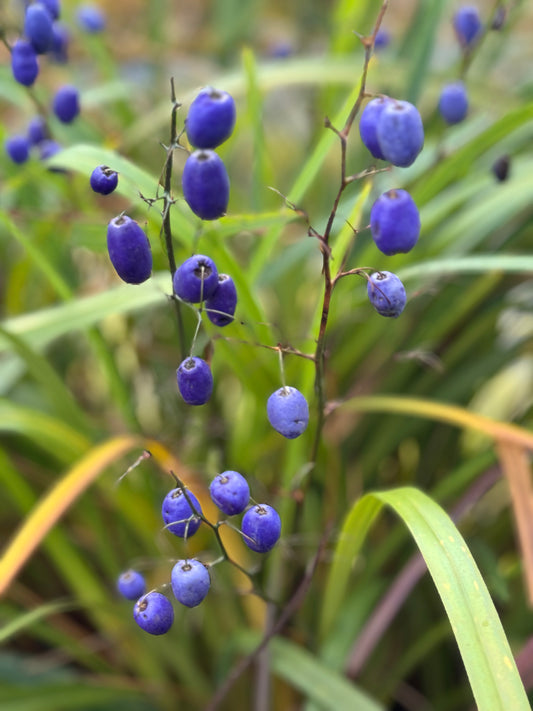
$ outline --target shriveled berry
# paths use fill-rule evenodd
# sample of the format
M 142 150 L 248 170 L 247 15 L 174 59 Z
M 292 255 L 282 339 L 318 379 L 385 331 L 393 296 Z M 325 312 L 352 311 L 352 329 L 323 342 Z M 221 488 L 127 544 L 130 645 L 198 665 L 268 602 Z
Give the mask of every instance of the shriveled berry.
M 29 157 L 30 144 L 26 136 L 20 135 L 15 135 L 6 139 L 5 144 L 5 150 L 10 159 L 17 164 L 21 164 L 27 161 Z
M 205 404 L 210 399 L 213 388 L 213 378 L 210 367 L 206 361 L 198 357 L 190 357 L 181 362 L 177 370 L 177 382 L 179 391 L 184 401 L 188 404 L 198 406 Z
M 470 5 L 466 5 L 459 8 L 454 15 L 453 20 L 453 25 L 456 35 L 461 46 L 466 49 L 470 48 L 477 40 L 482 30 L 482 24 L 477 7 Z
M 24 33 L 26 37 L 32 45 L 36 52 L 40 54 L 47 52 L 52 45 L 53 37 L 53 19 L 50 13 L 43 3 L 39 2 L 35 2 L 28 6 L 26 10 L 24 22 Z
M 11 53 L 11 66 L 14 79 L 19 83 L 25 86 L 32 86 L 38 76 L 39 70 L 39 64 L 36 51 L 29 41 L 22 39 L 17 39 L 13 45 Z
M 215 504 L 221 511 L 227 515 L 235 515 L 243 512 L 248 504 L 250 497 L 250 491 L 249 486 L 245 478 L 239 473 L 235 471 L 229 470 L 217 475 L 210 484 L 210 494 L 211 498 Z
M 460 122 L 466 117 L 468 110 L 468 97 L 466 89 L 462 81 L 458 81 L 444 86 L 439 97 L 439 111 L 444 120 L 449 124 L 455 124 Z
M 118 173 L 112 169 L 105 165 L 100 165 L 94 169 L 90 177 L 90 185 L 94 192 L 104 195 L 107 195 L 111 193 L 116 189 L 118 182 Z
M 393 273 L 385 271 L 375 272 L 370 276 L 367 286 L 367 291 L 370 302 L 379 314 L 383 316 L 395 318 L 399 316 L 404 309 L 406 302 L 406 294 L 405 289 L 400 279 Z
M 146 589 L 146 585 L 144 577 L 141 573 L 133 569 L 129 569 L 120 575 L 117 581 L 117 591 L 125 598 L 131 600 L 136 600 L 144 594 Z
M 218 286 L 218 271 L 215 264 L 212 259 L 204 255 L 193 255 L 180 265 L 176 270 L 173 276 L 173 288 L 174 292 L 179 298 L 191 303 L 199 303 L 213 295 Z
M 86 4 L 79 7 L 76 15 L 78 24 L 80 28 L 89 33 L 98 33 L 104 30 L 106 25 L 106 18 L 102 10 L 98 6 L 90 4 Z
M 162 515 L 166 528 L 173 534 L 181 538 L 190 537 L 196 533 L 201 524 L 201 520 L 195 512 L 202 513 L 201 505 L 196 497 L 191 491 L 187 491 L 187 498 L 181 488 L 175 488 L 168 493 L 163 500 L 162 509 Z M 187 499 L 188 498 L 193 503 L 194 511 Z
M 422 149 L 424 142 L 424 130 L 421 117 L 416 107 L 409 102 L 393 100 L 388 102 L 382 111 L 377 124 L 377 139 L 384 158 L 395 166 L 408 167 L 413 163 Z
M 283 386 L 269 396 L 267 403 L 267 416 L 272 427 L 285 437 L 289 439 L 293 439 L 301 435 L 307 427 L 309 419 L 309 407 L 306 399 L 300 391 L 293 387 L 287 386 Z
M 387 97 L 379 97 L 370 101 L 366 106 L 361 115 L 359 125 L 359 130 L 362 142 L 375 158 L 383 160 L 385 159 L 379 144 L 377 136 L 377 125 L 382 112 L 385 107 L 391 100 Z
M 152 269 L 152 257 L 150 244 L 146 235 L 137 222 L 125 215 L 119 215 L 109 222 L 107 230 L 107 244 L 110 260 L 117 273 L 122 280 L 131 284 L 139 284 L 149 279 Z
M 281 531 L 281 520 L 276 510 L 267 504 L 257 504 L 248 510 L 243 516 L 241 528 L 245 544 L 252 550 L 261 553 L 266 553 L 272 549 L 279 539 Z
M 372 237 L 379 250 L 387 255 L 409 252 L 415 245 L 418 240 L 421 225 L 418 208 L 409 193 L 402 189 L 393 189 L 384 193 L 377 199 L 372 207 L 370 215 L 370 224 Z
M 171 574 L 171 584 L 173 592 L 177 600 L 182 604 L 190 608 L 196 607 L 203 601 L 209 590 L 211 583 L 211 579 L 208 569 L 203 563 L 196 559 L 185 559 L 177 562 L 173 568 Z
M 200 218 L 206 220 L 212 220 L 217 219 L 225 215 L 229 199 L 229 178 L 223 161 L 213 150 L 195 150 L 186 160 L 182 176 L 182 186 L 184 197 L 191 210 Z
M 232 132 L 236 121 L 236 111 L 234 99 L 228 92 L 215 89 L 211 87 L 205 87 L 194 99 L 189 109 L 185 125 L 188 139 L 194 148 L 207 149 L 213 149 L 228 139 Z
M 210 297 L 206 300 L 205 307 L 206 312 L 209 319 L 212 323 L 220 327 L 225 326 L 232 322 L 236 307 L 237 301 L 237 291 L 233 279 L 229 276 L 225 274 L 218 274 L 218 286 Z
M 167 633 L 173 624 L 174 618 L 174 612 L 172 604 L 168 598 L 162 594 L 155 591 L 151 591 L 141 597 L 135 604 L 133 614 L 135 622 L 146 632 L 153 635 L 161 635 Z
M 70 123 L 77 117 L 80 111 L 80 100 L 79 93 L 76 87 L 68 85 L 59 88 L 53 98 L 52 107 L 54 113 L 61 122 L 65 123 Z

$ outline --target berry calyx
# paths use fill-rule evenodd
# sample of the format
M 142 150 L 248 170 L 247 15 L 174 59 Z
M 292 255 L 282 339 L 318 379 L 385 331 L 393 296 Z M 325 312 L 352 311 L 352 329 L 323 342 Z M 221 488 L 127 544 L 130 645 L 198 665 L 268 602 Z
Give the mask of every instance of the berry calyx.
M 444 120 L 449 124 L 455 124 L 460 122 L 466 117 L 468 110 L 468 96 L 463 82 L 459 81 L 444 86 L 441 92 L 438 105 L 439 111 Z
M 406 302 L 406 293 L 402 282 L 396 275 L 388 271 L 383 271 L 379 272 L 374 272 L 369 278 L 367 286 L 367 292 L 369 300 L 372 305 L 381 316 L 396 318 L 403 312 Z
M 203 149 L 213 149 L 228 139 L 232 132 L 236 121 L 236 111 L 234 99 L 228 92 L 215 89 L 211 87 L 205 87 L 194 99 L 189 109 L 185 125 L 188 139 L 193 147 Z
M 247 481 L 239 472 L 228 470 L 216 476 L 211 483 L 209 489 L 211 498 L 217 507 L 224 513 L 230 516 L 242 513 L 245 509 L 249 502 L 250 496 L 250 489 Z
M 237 291 L 233 279 L 229 276 L 225 274 L 218 274 L 218 284 L 212 295 L 206 300 L 205 307 L 206 312 L 209 319 L 214 325 L 221 327 L 228 325 L 234 320 L 233 316 L 235 312 L 237 301 Z
M 205 404 L 210 399 L 213 388 L 213 378 L 210 367 L 206 361 L 198 357 L 190 357 L 181 362 L 177 370 L 177 382 L 179 391 L 183 399 L 187 404 L 198 406 Z
M 196 607 L 203 601 L 209 590 L 211 583 L 210 575 L 207 567 L 200 561 L 196 559 L 185 559 L 177 562 L 173 568 L 171 574 L 171 584 L 173 592 L 178 602 L 190 608 Z
M 181 264 L 176 270 L 173 276 L 173 289 L 175 294 L 182 300 L 192 303 L 199 303 L 208 298 L 214 293 L 218 286 L 218 272 L 215 264 L 213 260 L 207 256 L 203 255 L 194 255 Z
M 153 635 L 161 635 L 167 633 L 173 624 L 174 618 L 174 611 L 170 600 L 162 594 L 155 591 L 151 591 L 142 596 L 136 603 L 134 607 L 133 614 L 135 622 L 145 631 Z
M 144 576 L 140 572 L 130 569 L 120 575 L 117 581 L 117 591 L 125 598 L 131 600 L 136 600 L 142 596 L 145 593 L 146 587 Z
M 267 416 L 272 427 L 285 437 L 289 439 L 293 439 L 301 435 L 307 427 L 309 419 L 309 409 L 307 401 L 301 392 L 293 387 L 287 386 L 283 386 L 269 396 L 267 403 Z
M 163 500 L 162 509 L 162 516 L 165 523 L 165 527 L 173 534 L 181 538 L 188 538 L 195 534 L 201 523 L 201 518 L 197 515 L 202 513 L 201 505 L 195 495 L 187 489 L 187 496 L 186 496 L 181 488 L 175 488 L 168 493 Z M 186 497 L 190 500 L 195 510 L 194 511 Z
M 394 189 L 386 192 L 377 199 L 372 207 L 370 215 L 370 224 L 372 237 L 376 245 L 381 252 L 387 255 L 393 255 L 399 253 L 407 253 L 414 247 L 418 239 L 421 225 L 418 209 L 413 199 L 407 191 L 400 189 Z
M 185 200 L 194 214 L 205 220 L 215 220 L 226 214 L 229 197 L 229 178 L 223 161 L 214 151 L 205 149 L 195 151 L 190 155 L 185 163 L 182 175 L 182 187 Z
M 243 516 L 241 528 L 245 544 L 252 550 L 261 553 L 266 553 L 272 549 L 279 539 L 281 531 L 281 520 L 276 510 L 267 504 L 257 504 L 248 510 Z
M 94 169 L 90 177 L 90 184 L 93 191 L 100 194 L 107 195 L 113 192 L 116 188 L 118 184 L 118 173 L 105 165 L 100 165 Z
M 383 109 L 377 123 L 376 133 L 378 142 L 384 158 L 395 166 L 408 167 L 414 162 L 424 145 L 424 130 L 421 117 L 416 107 L 412 104 L 406 101 L 390 100 Z
M 119 215 L 109 222 L 107 230 L 107 245 L 110 259 L 119 277 L 124 281 L 131 284 L 139 284 L 145 281 L 150 277 L 152 269 L 152 257 L 150 244 L 146 235 L 138 223 L 126 215 Z

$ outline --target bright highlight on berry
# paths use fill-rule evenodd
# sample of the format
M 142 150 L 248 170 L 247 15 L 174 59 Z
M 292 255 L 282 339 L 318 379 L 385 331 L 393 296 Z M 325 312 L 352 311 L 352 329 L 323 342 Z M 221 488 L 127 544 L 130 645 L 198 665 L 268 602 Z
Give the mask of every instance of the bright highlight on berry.
M 267 403 L 267 413 L 268 419 L 273 428 L 285 437 L 289 439 L 293 439 L 301 435 L 307 427 L 309 419 L 309 409 L 307 401 L 300 391 L 293 387 L 287 386 L 283 386 L 269 396 Z

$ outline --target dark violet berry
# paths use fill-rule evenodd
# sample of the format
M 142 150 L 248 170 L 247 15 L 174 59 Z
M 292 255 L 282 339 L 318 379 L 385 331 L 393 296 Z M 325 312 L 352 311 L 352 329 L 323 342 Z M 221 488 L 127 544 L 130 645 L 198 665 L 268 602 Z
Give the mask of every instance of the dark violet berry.
M 149 279 L 152 269 L 152 255 L 149 241 L 145 233 L 136 221 L 125 215 L 119 215 L 109 222 L 107 230 L 107 246 L 111 262 L 117 273 L 122 280 L 131 284 L 139 284 Z
M 245 544 L 252 550 L 261 553 L 266 553 L 272 549 L 279 539 L 281 531 L 281 520 L 276 510 L 267 504 L 257 504 L 248 510 L 243 516 L 241 528 Z
M 377 124 L 382 112 L 385 107 L 391 100 L 387 97 L 379 97 L 370 101 L 366 106 L 361 115 L 359 125 L 359 130 L 362 142 L 374 157 L 378 159 L 384 160 L 384 156 L 380 147 L 377 136 Z
M 89 33 L 98 33 L 104 30 L 106 25 L 106 19 L 102 10 L 95 5 L 87 4 L 79 7 L 77 13 L 77 21 L 79 26 L 85 31 Z
M 417 242 L 421 226 L 418 208 L 409 193 L 401 189 L 394 189 L 384 193 L 373 204 L 370 215 L 370 225 L 372 237 L 379 250 L 386 255 L 409 252 Z
M 46 8 L 53 20 L 57 20 L 60 15 L 60 0 L 39 0 L 44 7 Z
M 57 90 L 52 103 L 52 108 L 58 119 L 64 123 L 70 123 L 76 118 L 80 111 L 80 102 L 79 93 L 76 87 L 68 85 L 66 85 Z
M 130 569 L 120 575 L 117 581 L 117 590 L 123 597 L 129 600 L 136 600 L 142 596 L 145 593 L 146 587 L 144 576 L 140 572 Z
M 438 105 L 440 114 L 448 124 L 455 124 L 460 122 L 466 117 L 468 110 L 468 96 L 463 82 L 459 81 L 444 86 L 441 92 Z
M 53 25 L 53 38 L 51 47 L 49 51 L 49 56 L 56 62 L 62 64 L 66 63 L 68 60 L 68 47 L 70 40 L 70 34 L 68 28 L 63 24 L 56 21 Z
M 133 613 L 135 622 L 145 631 L 153 635 L 162 635 L 169 631 L 174 621 L 174 611 L 170 600 L 162 594 L 155 591 L 151 591 L 141 597 L 135 604 Z
M 408 167 L 413 163 L 422 149 L 424 142 L 424 130 L 421 117 L 416 107 L 407 101 L 390 100 L 382 111 L 377 124 L 377 139 L 384 158 L 395 166 Z
M 228 92 L 217 90 L 211 87 L 207 87 L 200 92 L 193 101 L 190 106 L 185 125 L 188 139 L 192 146 L 203 149 L 214 149 L 228 139 L 232 132 L 236 121 L 236 110 L 234 100 Z
M 19 83 L 25 86 L 32 86 L 39 73 L 39 65 L 36 52 L 32 45 L 28 41 L 21 39 L 17 39 L 13 45 L 11 55 L 11 62 L 13 77 Z
M 166 528 L 173 534 L 181 538 L 188 538 L 195 534 L 201 523 L 201 519 L 197 516 L 187 500 L 186 496 L 181 488 L 175 488 L 168 493 L 163 500 L 162 509 L 162 515 Z M 187 490 L 187 495 L 197 512 L 201 514 L 202 510 L 199 501 L 193 493 Z
M 26 10 L 24 22 L 24 32 L 25 36 L 29 41 L 37 53 L 41 54 L 46 52 L 51 47 L 53 39 L 53 19 L 47 8 L 40 2 L 35 2 L 28 6 Z
M 196 559 L 188 559 L 178 561 L 173 568 L 171 574 L 171 584 L 173 592 L 177 600 L 182 604 L 190 608 L 195 607 L 203 601 L 209 590 L 211 583 L 210 575 L 208 569 L 203 563 Z
M 374 272 L 370 277 L 367 286 L 368 297 L 371 303 L 378 313 L 383 316 L 396 318 L 401 314 L 404 309 L 406 302 L 406 294 L 405 289 L 400 279 L 393 273 L 386 271 Z
M 107 166 L 101 165 L 94 169 L 90 177 L 90 184 L 93 191 L 103 195 L 107 195 L 111 193 L 116 189 L 118 182 L 118 173 Z
M 480 18 L 478 9 L 474 6 L 470 5 L 466 5 L 459 8 L 456 12 L 453 18 L 453 25 L 456 35 L 461 46 L 466 49 L 471 47 L 477 39 L 482 29 L 482 24 Z
M 192 303 L 198 303 L 210 297 L 215 291 L 218 285 L 218 272 L 215 264 L 212 259 L 204 255 L 193 255 L 180 265 L 176 270 L 173 276 L 173 289 L 175 294 L 182 300 Z
M 191 210 L 200 218 L 206 220 L 212 220 L 217 219 L 225 215 L 229 199 L 229 178 L 224 164 L 221 158 L 212 150 L 196 150 L 188 158 L 185 164 L 182 176 L 182 186 L 184 197 Z
M 235 285 L 232 278 L 225 274 L 218 274 L 218 285 L 213 294 L 206 300 L 205 307 L 209 320 L 214 324 L 221 327 L 227 325 L 233 321 L 233 316 L 235 312 L 237 301 L 237 294 Z
M 27 133 L 27 137 L 31 145 L 37 145 L 46 139 L 48 134 L 46 123 L 45 119 L 41 116 L 34 116 L 28 125 Z
M 30 145 L 28 139 L 22 135 L 15 135 L 6 139 L 5 144 L 5 150 L 10 159 L 17 164 L 21 164 L 27 161 L 29 157 L 29 153 Z
M 177 382 L 179 391 L 183 399 L 187 404 L 197 406 L 205 404 L 210 398 L 213 390 L 213 379 L 210 367 L 204 359 L 192 356 L 182 361 L 177 370 Z
M 221 511 L 227 515 L 235 515 L 243 512 L 248 504 L 250 497 L 250 491 L 249 486 L 245 478 L 239 472 L 228 470 L 216 476 L 210 484 L 210 494 L 211 498 L 215 504 Z
M 293 387 L 287 386 L 283 386 L 269 396 L 267 403 L 267 416 L 272 427 L 285 437 L 289 439 L 293 439 L 301 435 L 305 430 L 308 424 L 309 418 L 309 410 L 307 401 L 300 391 Z
M 503 182 L 507 180 L 509 176 L 510 166 L 510 157 L 507 155 L 503 155 L 494 162 L 492 166 L 492 171 L 494 175 L 499 182 Z

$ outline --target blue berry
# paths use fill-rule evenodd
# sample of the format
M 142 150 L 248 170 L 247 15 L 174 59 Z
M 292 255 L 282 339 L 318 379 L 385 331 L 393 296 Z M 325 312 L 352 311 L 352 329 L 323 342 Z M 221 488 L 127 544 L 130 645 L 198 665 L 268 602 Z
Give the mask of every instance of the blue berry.
M 167 633 L 173 624 L 174 618 L 174 611 L 171 603 L 169 599 L 160 593 L 151 591 L 141 597 L 135 604 L 133 613 L 135 622 L 146 632 L 153 635 L 161 635 Z
M 89 33 L 98 33 L 104 30 L 106 25 L 106 19 L 104 14 L 100 8 L 94 5 L 87 4 L 79 7 L 77 13 L 77 21 L 79 26 L 85 31 Z
M 56 21 L 53 25 L 53 38 L 51 47 L 49 51 L 49 56 L 56 62 L 62 64 L 66 63 L 68 60 L 68 47 L 70 40 L 70 34 L 68 28 L 63 24 Z
M 173 592 L 177 600 L 182 604 L 190 608 L 196 607 L 203 601 L 209 590 L 211 583 L 210 575 L 208 569 L 203 563 L 196 559 L 185 559 L 177 562 L 171 572 L 171 584 Z
M 30 144 L 26 136 L 20 135 L 15 135 L 6 139 L 5 144 L 5 150 L 10 159 L 17 164 L 21 164 L 27 161 L 29 157 Z
M 166 526 L 171 533 L 181 538 L 190 537 L 195 534 L 201 524 L 201 520 L 194 512 L 181 488 L 175 488 L 168 493 L 163 500 L 162 509 L 162 516 Z M 201 514 L 202 510 L 199 501 L 193 493 L 187 490 L 187 495 L 192 503 L 196 511 Z
M 94 192 L 104 195 L 107 195 L 111 193 L 116 189 L 118 182 L 118 173 L 105 165 L 100 165 L 94 169 L 90 177 L 90 185 Z
M 453 18 L 453 25 L 456 35 L 461 46 L 466 49 L 470 48 L 476 41 L 482 29 L 482 25 L 478 10 L 475 6 L 469 5 L 465 5 L 457 10 Z
M 216 476 L 210 484 L 210 494 L 211 498 L 215 504 L 221 511 L 227 515 L 235 515 L 243 512 L 248 504 L 250 497 L 250 491 L 249 486 L 245 478 L 239 472 L 228 470 Z
M 182 361 L 177 370 L 177 382 L 179 391 L 183 399 L 187 404 L 198 406 L 205 404 L 210 399 L 213 388 L 213 377 L 209 366 L 206 361 L 198 357 L 190 357 Z
M 182 300 L 192 303 L 198 303 L 210 297 L 215 291 L 218 285 L 218 272 L 215 264 L 212 259 L 204 255 L 193 255 L 180 265 L 176 270 L 173 276 L 173 289 L 175 294 Z
M 44 139 L 39 143 L 40 159 L 44 161 L 52 157 L 61 151 L 62 147 L 59 143 L 54 140 L 50 139 Z M 52 170 L 56 172 L 63 172 L 58 169 L 53 168 Z
M 281 531 L 281 520 L 276 510 L 267 504 L 257 504 L 248 510 L 243 516 L 241 528 L 245 544 L 252 550 L 261 553 L 266 553 L 272 549 L 279 539 Z
M 368 297 L 372 305 L 381 316 L 396 318 L 403 312 L 406 302 L 406 294 L 405 289 L 400 279 L 393 273 L 386 271 L 374 272 L 370 277 L 367 286 Z
M 50 13 L 44 5 L 39 1 L 28 6 L 26 10 L 24 22 L 24 34 L 38 54 L 46 53 L 52 45 L 53 37 L 53 19 Z
M 209 320 L 214 324 L 221 327 L 227 325 L 233 321 L 233 316 L 235 312 L 237 301 L 237 294 L 235 285 L 233 279 L 229 276 L 225 274 L 218 274 L 218 286 L 210 297 L 206 300 L 205 307 Z
M 11 55 L 11 66 L 14 79 L 19 83 L 25 86 L 32 86 L 39 73 L 39 63 L 37 58 L 37 54 L 30 42 L 22 39 L 17 39 L 13 45 Z
M 460 122 L 466 117 L 468 110 L 468 96 L 463 82 L 459 81 L 444 86 L 441 92 L 438 105 L 440 114 L 448 124 L 455 124 Z
M 48 133 L 45 119 L 40 115 L 32 118 L 28 124 L 27 135 L 28 140 L 32 146 L 37 145 L 47 138 Z
M 378 159 L 384 160 L 385 159 L 379 144 L 377 136 L 377 125 L 380 117 L 384 109 L 391 101 L 388 97 L 378 97 L 369 102 L 366 106 L 361 115 L 359 125 L 359 130 L 362 142 L 373 156 Z
M 139 284 L 149 279 L 152 269 L 152 255 L 149 241 L 143 229 L 131 218 L 125 215 L 119 215 L 109 222 L 107 230 L 107 246 L 111 262 L 117 273 L 122 280 L 131 284 Z
M 273 428 L 285 437 L 289 439 L 293 439 L 301 435 L 305 430 L 308 424 L 309 418 L 309 410 L 307 401 L 300 391 L 293 387 L 287 386 L 283 386 L 269 396 L 267 403 L 267 413 L 268 419 Z
M 80 103 L 79 92 L 75 86 L 66 85 L 57 90 L 53 98 L 52 108 L 58 119 L 64 123 L 70 123 L 76 118 L 80 111 Z
M 117 590 L 123 597 L 129 600 L 136 600 L 142 596 L 145 593 L 146 587 L 144 576 L 140 572 L 130 569 L 120 575 L 117 581 Z
M 377 125 L 377 138 L 384 158 L 395 166 L 408 167 L 413 163 L 422 149 L 424 142 L 424 130 L 421 117 L 416 107 L 407 101 L 392 100 L 388 102 L 381 113 Z
M 375 50 L 381 50 L 386 48 L 390 43 L 391 38 L 389 33 L 385 28 L 380 28 L 377 33 L 375 38 L 374 45 Z
M 229 199 L 229 178 L 224 164 L 221 158 L 212 150 L 196 150 L 190 155 L 185 163 L 182 175 L 182 187 L 185 200 L 194 214 L 205 220 L 212 220 L 217 219 L 225 215 Z
M 57 20 L 60 15 L 60 0 L 40 0 L 41 4 L 46 8 L 53 20 Z
M 393 189 L 382 194 L 373 204 L 370 215 L 370 224 L 372 237 L 376 245 L 381 252 L 387 255 L 409 252 L 415 245 L 419 236 L 421 224 L 417 206 L 409 193 L 401 189 Z
M 188 139 L 195 148 L 214 149 L 228 139 L 232 132 L 236 121 L 236 110 L 234 100 L 228 92 L 217 90 L 211 87 L 207 87 L 200 92 L 193 101 L 190 106 L 185 125 Z

